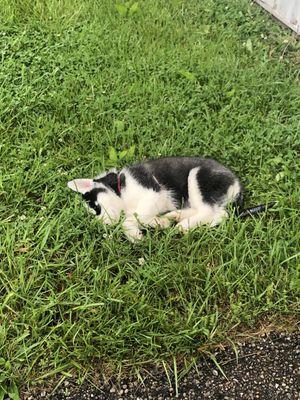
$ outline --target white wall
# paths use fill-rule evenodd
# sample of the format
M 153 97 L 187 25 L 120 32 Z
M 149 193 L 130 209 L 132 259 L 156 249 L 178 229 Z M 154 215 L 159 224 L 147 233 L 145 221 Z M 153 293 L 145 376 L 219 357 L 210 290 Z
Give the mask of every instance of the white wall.
M 300 35 L 300 0 L 254 0 L 259 4 L 281 21 L 292 29 Z

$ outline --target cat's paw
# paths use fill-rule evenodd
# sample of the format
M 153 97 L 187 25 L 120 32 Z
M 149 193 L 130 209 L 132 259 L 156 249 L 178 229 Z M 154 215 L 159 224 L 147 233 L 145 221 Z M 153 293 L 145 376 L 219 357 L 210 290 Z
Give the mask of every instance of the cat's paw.
M 167 218 L 170 222 L 172 221 L 179 222 L 181 219 L 181 212 L 177 210 L 169 212 L 164 215 L 164 218 Z
M 125 232 L 127 239 L 133 243 L 140 241 L 143 237 L 143 236 L 142 232 L 138 229 L 133 229 L 129 230 L 126 230 Z
M 171 225 L 171 221 L 167 218 L 164 216 L 159 216 L 149 219 L 145 219 L 147 218 L 141 219 L 143 220 L 140 219 L 141 224 L 146 227 L 148 227 L 146 226 L 154 228 L 157 227 L 163 229 L 168 227 Z
M 154 217 L 153 223 L 154 224 L 150 225 L 154 227 L 157 226 L 161 228 L 164 229 L 170 226 L 171 224 L 171 220 L 165 217 L 156 217 L 155 219 Z
M 189 221 L 190 220 L 186 219 L 176 224 L 176 227 L 181 233 L 185 234 L 187 233 L 189 229 L 191 229 L 189 225 Z

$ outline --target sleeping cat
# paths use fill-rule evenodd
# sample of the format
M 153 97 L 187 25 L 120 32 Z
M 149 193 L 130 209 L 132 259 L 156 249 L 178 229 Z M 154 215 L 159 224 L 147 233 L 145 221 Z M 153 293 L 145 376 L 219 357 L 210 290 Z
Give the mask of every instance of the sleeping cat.
M 183 232 L 203 224 L 215 226 L 228 216 L 227 208 L 230 203 L 237 209 L 237 213 L 240 217 L 265 210 L 266 206 L 262 205 L 242 211 L 243 189 L 239 179 L 229 169 L 212 159 L 193 157 L 164 157 L 125 167 L 119 171 L 111 170 L 93 179 L 76 179 L 68 182 L 68 188 L 81 193 L 89 209 L 105 224 L 113 224 L 118 222 L 123 211 L 125 216 L 123 223 L 124 232 L 132 242 L 142 238 L 141 228 L 145 226 L 166 228 L 175 220 L 179 229 Z

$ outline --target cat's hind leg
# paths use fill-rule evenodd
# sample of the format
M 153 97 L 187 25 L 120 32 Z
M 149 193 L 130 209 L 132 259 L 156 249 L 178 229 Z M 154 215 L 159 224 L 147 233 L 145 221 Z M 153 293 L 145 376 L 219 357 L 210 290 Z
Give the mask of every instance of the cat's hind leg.
M 185 218 L 181 218 L 177 226 L 181 231 L 185 232 L 195 227 L 205 224 L 212 226 L 218 225 L 228 215 L 225 209 L 227 201 L 227 193 L 234 182 L 233 178 L 227 176 L 227 171 L 215 171 L 211 169 L 202 169 L 202 167 L 197 167 L 190 171 L 188 179 L 188 186 L 189 202 L 192 210 L 194 210 L 194 213 L 189 215 Z

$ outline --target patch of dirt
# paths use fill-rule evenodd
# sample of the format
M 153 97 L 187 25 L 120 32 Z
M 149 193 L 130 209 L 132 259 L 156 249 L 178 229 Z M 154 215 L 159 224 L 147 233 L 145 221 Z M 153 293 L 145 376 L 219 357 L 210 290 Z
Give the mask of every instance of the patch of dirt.
M 56 400 L 125 400 L 129 399 L 140 400 L 166 400 L 175 398 L 180 399 L 187 399 L 238 400 L 243 399 L 250 400 L 254 399 L 271 400 L 300 400 L 300 333 L 264 333 L 259 339 L 246 341 L 237 346 L 238 358 L 233 348 L 216 349 L 213 353 L 224 374 L 216 366 L 212 361 L 204 358 L 198 361 L 195 368 L 192 368 L 178 384 L 177 393 L 175 385 L 171 386 L 163 369 L 154 367 L 153 370 L 142 371 L 143 384 L 134 376 L 118 381 L 113 378 L 108 382 L 98 381 L 98 389 L 88 384 L 80 386 L 69 380 L 64 381 L 55 393 L 50 394 L 45 391 L 37 392 L 23 396 L 23 400 L 39 400 L 43 399 Z M 174 377 L 170 375 L 170 380 L 174 382 Z

